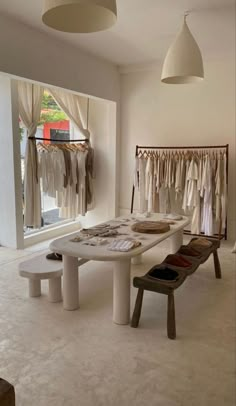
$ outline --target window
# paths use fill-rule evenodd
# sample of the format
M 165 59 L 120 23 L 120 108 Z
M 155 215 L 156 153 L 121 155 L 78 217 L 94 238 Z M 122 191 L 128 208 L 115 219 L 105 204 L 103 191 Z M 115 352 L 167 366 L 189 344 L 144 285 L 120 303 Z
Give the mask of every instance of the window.
M 48 91 L 44 91 L 42 103 L 40 120 L 37 129 L 36 136 L 45 139 L 42 141 L 38 141 L 46 144 L 50 144 L 54 142 L 53 140 L 69 140 L 71 138 L 70 122 L 66 114 L 62 111 Z M 55 199 L 42 192 L 42 186 L 41 188 L 41 193 L 42 215 L 41 227 L 49 227 L 73 220 L 73 219 L 67 220 L 60 218 L 60 211 L 55 202 Z M 22 186 L 23 202 L 24 200 L 24 170 L 25 154 L 27 139 L 27 131 L 20 119 L 19 120 L 19 132 L 21 140 L 21 162 L 22 182 Z M 24 232 L 27 234 L 33 231 L 29 228 L 25 228 Z

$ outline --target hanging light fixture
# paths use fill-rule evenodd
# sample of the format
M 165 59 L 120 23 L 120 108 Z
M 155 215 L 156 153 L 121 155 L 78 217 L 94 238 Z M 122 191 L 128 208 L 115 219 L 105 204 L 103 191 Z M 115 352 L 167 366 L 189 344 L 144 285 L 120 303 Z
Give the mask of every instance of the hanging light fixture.
M 100 31 L 107 29 L 113 25 L 116 22 L 117 16 L 116 0 L 44 0 L 43 7 L 42 19 L 45 24 L 50 27 L 63 32 L 74 33 L 88 33 Z
M 161 81 L 168 84 L 180 84 L 195 83 L 201 81 L 204 77 L 204 72 L 202 56 L 199 48 L 197 43 L 191 33 L 186 22 L 186 18 L 189 13 L 185 13 L 184 18 L 184 22 L 181 30 L 177 36 L 174 42 L 169 49 L 165 58 L 162 71 Z

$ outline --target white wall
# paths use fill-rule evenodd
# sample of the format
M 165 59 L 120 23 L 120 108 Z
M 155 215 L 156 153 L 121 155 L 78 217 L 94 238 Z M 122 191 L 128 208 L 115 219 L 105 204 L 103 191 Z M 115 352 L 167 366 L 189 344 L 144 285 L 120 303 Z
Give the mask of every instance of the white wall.
M 15 83 L 8 78 L 0 76 L 0 131 L 1 137 L 0 160 L 0 245 L 7 246 L 14 248 L 23 248 L 23 223 L 22 200 L 21 178 L 20 171 L 20 141 L 18 123 L 17 88 Z
M 0 16 L 0 71 L 21 77 L 67 89 L 109 100 L 115 101 L 119 101 L 119 75 L 116 66 L 93 56 L 79 49 L 50 36 L 4 16 Z
M 229 143 L 230 147 L 229 176 L 229 206 L 228 217 L 230 238 L 235 237 L 235 226 L 236 222 L 235 209 L 236 201 L 235 197 L 236 191 L 235 174 L 235 113 L 236 109 L 235 102 L 235 56 L 229 56 L 221 60 L 213 60 L 205 63 L 205 79 L 201 84 L 191 85 L 167 85 L 160 82 L 161 66 L 145 70 L 121 74 L 121 157 L 120 164 L 121 170 L 120 193 L 120 208 L 122 212 L 130 209 L 132 183 L 133 179 L 135 146 L 140 145 L 172 146 L 197 145 L 220 145 Z
M 119 111 L 120 89 L 120 75 L 116 66 L 108 62 L 91 55 L 79 49 L 7 17 L 0 16 L 0 72 L 18 78 L 22 78 L 91 96 L 92 98 L 90 123 L 94 133 L 93 142 L 96 152 L 97 161 L 96 166 L 97 175 L 96 182 L 96 209 L 90 217 L 90 222 L 99 221 L 115 214 L 118 207 L 118 160 L 116 147 L 119 143 Z M 22 225 L 18 222 L 18 228 L 22 230 Z M 18 195 L 18 207 L 21 203 Z M 109 101 L 105 103 L 101 99 Z

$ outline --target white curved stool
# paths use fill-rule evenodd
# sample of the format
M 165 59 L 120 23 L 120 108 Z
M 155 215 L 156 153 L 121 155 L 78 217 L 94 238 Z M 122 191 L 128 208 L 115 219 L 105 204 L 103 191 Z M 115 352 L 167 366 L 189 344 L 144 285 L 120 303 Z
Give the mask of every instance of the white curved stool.
M 29 279 L 29 297 L 37 297 L 41 296 L 41 280 L 49 279 L 49 301 L 54 303 L 62 301 L 61 279 L 63 266 L 61 261 L 54 260 L 50 260 L 46 258 L 46 253 L 45 253 L 20 263 L 18 268 L 20 276 L 24 277 Z

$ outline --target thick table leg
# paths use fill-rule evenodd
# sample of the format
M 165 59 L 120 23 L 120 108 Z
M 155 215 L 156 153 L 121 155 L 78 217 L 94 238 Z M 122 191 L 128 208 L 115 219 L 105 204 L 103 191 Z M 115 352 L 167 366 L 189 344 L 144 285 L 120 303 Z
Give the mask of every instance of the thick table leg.
M 65 310 L 75 310 L 79 308 L 79 298 L 78 275 L 78 258 L 69 256 L 63 255 L 63 306 Z
M 142 264 L 142 254 L 138 255 L 132 258 L 131 261 L 133 265 L 138 265 Z
M 49 296 L 48 298 L 50 302 L 55 303 L 60 302 L 62 301 L 61 284 L 61 277 L 59 277 L 55 278 L 49 279 Z
M 113 319 L 114 323 L 119 324 L 129 324 L 130 320 L 130 278 L 131 260 L 129 259 L 124 261 L 118 261 L 114 262 L 113 281 Z
M 41 296 L 41 280 L 33 279 L 29 279 L 29 296 L 32 297 L 37 297 Z
M 179 230 L 181 231 L 178 231 L 170 237 L 171 243 L 171 253 L 173 254 L 177 252 L 181 245 L 183 245 L 183 230 Z

